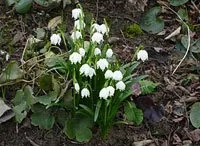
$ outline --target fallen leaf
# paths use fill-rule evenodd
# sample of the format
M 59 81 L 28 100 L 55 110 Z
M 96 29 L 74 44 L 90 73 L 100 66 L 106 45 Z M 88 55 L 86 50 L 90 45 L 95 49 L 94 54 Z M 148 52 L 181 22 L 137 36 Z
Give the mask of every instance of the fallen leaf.
M 146 146 L 144 145 L 150 144 L 154 142 L 153 140 L 144 140 L 142 141 L 134 142 L 133 145 L 136 146 Z
M 49 21 L 48 25 L 48 29 L 52 30 L 56 27 L 59 26 L 57 25 L 62 23 L 62 17 L 60 16 L 56 16 L 58 17 L 55 17 Z
M 180 34 L 181 28 L 181 26 L 179 26 L 179 27 L 165 38 L 165 40 L 167 40 L 175 36 Z
M 0 124 L 7 121 L 13 117 L 14 115 L 13 111 L 11 109 L 8 105 L 7 106 L 1 98 L 0 100 Z

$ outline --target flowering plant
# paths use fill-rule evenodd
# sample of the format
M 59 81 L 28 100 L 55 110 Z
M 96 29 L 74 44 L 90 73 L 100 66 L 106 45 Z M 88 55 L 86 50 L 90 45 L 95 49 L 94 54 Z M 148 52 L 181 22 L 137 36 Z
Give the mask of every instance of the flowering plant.
M 92 136 L 92 128 L 96 125 L 98 126 L 103 137 L 106 138 L 110 128 L 117 123 L 123 123 L 126 121 L 116 121 L 116 116 L 120 108 L 127 105 L 126 109 L 125 111 L 128 119 L 137 124 L 141 124 L 143 116 L 141 111 L 131 104 L 123 104 L 133 92 L 132 85 L 137 82 L 139 82 L 147 76 L 133 77 L 132 73 L 139 63 L 137 62 L 133 62 L 123 65 L 117 60 L 111 47 L 106 41 L 109 36 L 109 29 L 106 21 L 100 25 L 93 21 L 88 25 L 85 24 L 84 19 L 84 14 L 81 7 L 72 10 L 72 17 L 74 20 L 74 27 L 71 35 L 68 35 L 60 29 L 50 37 L 50 41 L 43 47 L 48 49 L 48 51 L 38 57 L 44 57 L 43 59 L 39 59 L 38 62 L 43 61 L 44 65 L 40 70 L 41 74 L 38 76 L 39 80 L 35 79 L 40 89 L 34 97 L 33 90 L 30 86 L 26 86 L 21 90 L 17 91 L 14 101 L 15 106 L 14 109 L 16 116 L 16 121 L 21 122 L 25 117 L 29 109 L 34 113 L 31 117 L 32 124 L 49 130 L 57 120 L 64 128 L 64 133 L 70 138 L 81 142 L 90 140 Z M 144 61 L 148 59 L 148 54 L 145 52 L 138 55 L 138 59 Z M 31 69 L 36 64 L 32 65 L 30 60 L 26 60 L 26 64 L 31 64 Z M 129 118 L 131 114 L 135 114 L 137 118 Z M 60 53 L 56 54 L 52 49 L 57 49 Z M 141 91 L 146 90 L 147 84 L 144 89 L 141 86 Z M 64 54 L 63 52 L 64 48 L 68 50 Z M 90 31 L 85 31 L 87 26 Z M 39 120 L 43 117 L 43 121 Z

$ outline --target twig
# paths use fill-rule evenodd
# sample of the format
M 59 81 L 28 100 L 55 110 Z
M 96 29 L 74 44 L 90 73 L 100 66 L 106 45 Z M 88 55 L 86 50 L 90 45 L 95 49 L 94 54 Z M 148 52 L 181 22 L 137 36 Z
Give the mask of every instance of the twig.
M 30 145 L 37 146 L 41 146 L 39 145 L 29 138 L 26 134 L 25 132 L 25 138 L 32 144 Z
M 193 0 L 191 0 L 191 2 L 192 4 L 199 14 L 200 14 L 200 11 L 196 5 Z
M 187 44 L 187 49 L 184 56 L 183 57 L 179 63 L 174 70 L 172 74 L 173 75 L 177 70 L 180 66 L 186 57 L 189 51 L 190 47 L 190 41 L 191 43 L 190 36 L 190 28 L 189 27 L 177 13 L 167 5 L 165 4 L 166 3 L 160 2 L 164 5 L 170 10 L 178 16 L 178 17 L 181 21 L 187 28 L 188 37 Z

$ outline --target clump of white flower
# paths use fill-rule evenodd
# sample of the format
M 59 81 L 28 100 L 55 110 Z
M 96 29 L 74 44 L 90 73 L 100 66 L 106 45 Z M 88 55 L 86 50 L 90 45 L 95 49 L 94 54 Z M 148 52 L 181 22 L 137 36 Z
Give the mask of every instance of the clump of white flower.
M 82 36 L 81 32 L 77 31 L 73 32 L 72 31 L 71 37 L 74 41 L 75 40 L 82 38 Z
M 76 8 L 72 10 L 72 18 L 76 19 L 75 20 L 81 17 L 82 15 L 83 17 L 83 13 L 81 9 L 80 8 Z
M 144 62 L 146 60 L 148 60 L 148 54 L 146 50 L 140 50 L 137 54 L 137 60 L 141 60 L 140 59 Z
M 79 93 L 80 89 L 80 87 L 78 83 L 76 83 L 75 82 L 74 87 L 77 93 Z
M 97 32 L 95 32 L 92 36 L 91 40 L 92 38 L 92 42 L 95 42 L 99 44 L 104 41 L 103 36 L 101 33 Z
M 99 68 L 103 71 L 107 68 L 108 68 L 109 63 L 108 62 L 106 59 L 99 59 L 99 61 L 97 61 L 97 69 L 99 69 Z
M 87 88 L 83 88 L 81 91 L 81 96 L 82 98 L 87 97 L 85 98 L 90 97 L 90 92 Z
M 104 75 L 105 77 L 105 79 L 112 79 L 113 77 L 113 72 L 111 70 L 107 70 Z
M 100 55 L 101 55 L 101 50 L 99 48 L 95 48 L 94 53 L 95 56 Z
M 84 22 L 80 20 L 76 20 L 74 23 L 74 25 L 77 30 L 81 30 L 85 28 L 85 23 Z
M 79 48 L 79 53 L 83 58 L 85 55 L 85 49 L 83 48 Z
M 79 70 L 81 75 L 83 75 L 87 77 L 89 76 L 91 78 L 96 74 L 95 70 L 87 64 L 83 64 L 80 68 Z
M 56 45 L 58 44 L 59 46 L 61 42 L 61 38 L 59 34 L 53 34 L 50 38 L 51 44 Z
M 82 57 L 79 53 L 76 52 L 72 53 L 69 57 L 69 61 L 70 59 L 71 64 L 81 63 Z
M 125 84 L 123 81 L 119 81 L 116 85 L 116 89 L 121 91 L 125 90 L 126 85 Z
M 111 58 L 113 54 L 113 53 L 112 49 L 108 49 L 106 52 L 106 56 L 107 58 Z
M 113 75 L 113 80 L 119 81 L 123 79 L 123 75 L 122 75 L 121 71 L 118 70 L 114 72 Z

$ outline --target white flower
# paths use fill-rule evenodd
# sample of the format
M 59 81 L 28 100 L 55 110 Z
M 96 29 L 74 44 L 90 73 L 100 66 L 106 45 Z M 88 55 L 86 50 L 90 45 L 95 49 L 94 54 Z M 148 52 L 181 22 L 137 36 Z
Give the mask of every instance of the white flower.
M 111 58 L 113 54 L 113 53 L 112 49 L 108 49 L 106 53 L 106 57 L 109 58 Z
M 80 68 L 79 70 L 81 75 L 84 74 L 86 77 L 89 76 L 90 68 L 91 67 L 87 64 L 83 64 Z
M 99 61 L 97 61 L 97 69 L 99 69 L 99 68 L 103 71 L 104 71 L 106 67 L 107 69 L 109 64 L 108 61 L 105 59 L 99 59 Z
M 77 31 L 73 32 L 72 31 L 71 38 L 74 40 L 81 38 L 82 38 L 82 36 L 81 32 Z
M 5 58 L 7 62 L 10 58 L 10 57 L 9 53 L 7 53 Z
M 86 88 L 85 88 L 81 90 L 81 94 L 82 98 L 86 97 L 86 98 L 90 96 L 90 91 Z
M 141 60 L 140 59 L 144 62 L 146 60 L 148 60 L 148 54 L 146 50 L 140 50 L 137 54 L 137 60 Z
M 98 32 L 103 34 L 104 35 L 108 30 L 106 25 L 104 24 L 98 25 L 100 24 L 94 23 L 92 26 L 92 31 L 96 30 Z
M 69 57 L 70 62 L 71 60 L 71 64 L 75 64 L 78 63 L 76 62 L 81 63 L 81 60 L 82 58 L 80 54 L 76 52 L 72 53 Z
M 74 24 L 75 28 L 79 30 L 82 29 L 86 28 L 85 27 L 85 23 L 79 20 L 76 20 Z
M 83 64 L 79 70 L 81 75 L 84 74 L 87 78 L 89 76 L 91 78 L 96 74 L 94 69 L 87 64 Z
M 78 83 L 75 83 L 74 87 L 77 93 L 80 91 L 80 87 Z
M 122 71 L 117 70 L 119 71 L 115 71 L 113 74 L 113 79 L 117 81 L 118 81 L 122 80 L 123 76 L 121 72 Z
M 107 89 L 109 93 L 109 95 L 110 97 L 114 95 L 115 89 L 114 87 L 110 86 L 108 86 Z
M 100 55 L 101 55 L 101 50 L 99 48 L 95 48 L 94 53 L 95 56 Z
M 72 10 L 72 18 L 74 18 L 75 20 L 78 19 L 82 14 L 83 16 L 82 10 L 80 8 L 76 8 Z
M 79 48 L 79 53 L 83 58 L 85 55 L 85 49 L 83 48 Z
M 100 27 L 100 31 L 103 35 L 104 34 L 107 32 L 107 26 L 105 24 L 101 24 Z
M 125 90 L 126 85 L 125 85 L 123 81 L 119 81 L 116 85 L 116 89 L 119 89 L 121 91 Z
M 92 31 L 96 31 L 95 30 L 100 33 L 101 32 L 100 29 L 100 25 L 96 23 L 95 22 L 92 26 Z
M 109 96 L 109 90 L 106 88 L 102 88 L 99 93 L 100 100 L 101 99 L 105 99 L 106 100 Z
M 92 42 L 97 42 L 99 45 L 103 40 L 104 42 L 103 38 L 103 35 L 101 33 L 97 32 L 95 32 L 92 37 Z
M 113 78 L 113 72 L 111 70 L 107 70 L 104 75 L 106 80 L 107 79 Z
M 51 44 L 56 45 L 58 44 L 59 46 L 61 42 L 61 38 L 59 34 L 53 34 L 50 38 Z
M 92 78 L 95 74 L 96 76 L 96 74 L 95 70 L 91 67 L 90 66 L 89 73 L 89 77 Z

